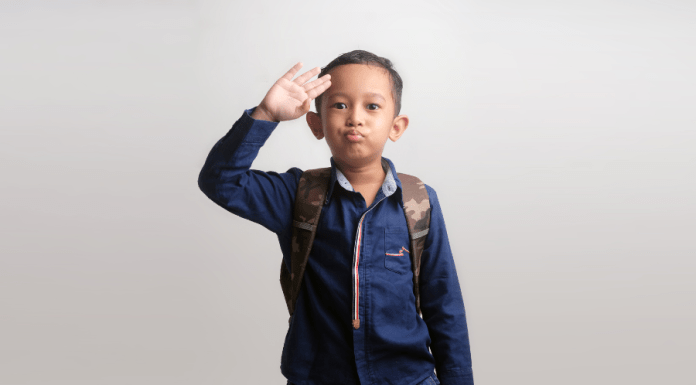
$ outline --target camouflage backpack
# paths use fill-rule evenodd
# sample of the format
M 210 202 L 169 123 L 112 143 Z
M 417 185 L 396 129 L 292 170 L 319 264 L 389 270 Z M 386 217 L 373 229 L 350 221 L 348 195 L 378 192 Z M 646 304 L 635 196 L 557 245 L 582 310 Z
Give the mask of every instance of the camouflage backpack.
M 291 319 L 293 315 L 305 268 L 315 236 L 322 208 L 325 202 L 329 185 L 331 171 L 330 167 L 305 171 L 300 178 L 294 207 L 291 258 L 292 275 L 283 261 L 281 261 L 280 282 Z M 404 213 L 406 217 L 410 239 L 411 253 L 410 252 L 413 275 L 413 287 L 417 311 L 420 315 L 419 279 L 421 258 L 430 224 L 430 201 L 424 184 L 418 178 L 405 174 L 397 173 L 402 185 L 402 194 L 404 205 Z

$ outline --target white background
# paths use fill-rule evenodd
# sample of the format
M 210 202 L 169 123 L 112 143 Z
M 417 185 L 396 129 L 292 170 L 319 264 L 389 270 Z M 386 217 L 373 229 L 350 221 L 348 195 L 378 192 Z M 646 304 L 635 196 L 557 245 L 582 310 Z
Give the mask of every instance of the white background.
M 417 175 L 439 192 L 467 309 L 476 384 L 694 384 L 696 301 L 696 75 L 696 3 L 684 0 L 458 1 L 103 1 L 3 1 L 0 7 L 0 157 L 0 233 L 0 384 L 285 384 L 278 366 L 288 318 L 278 279 L 281 254 L 273 233 L 222 210 L 197 189 L 197 176 L 209 151 L 246 109 L 258 104 L 270 86 L 296 62 L 304 61 L 306 70 L 326 64 L 342 53 L 361 48 L 391 59 L 404 80 L 403 110 L 412 123 L 402 139 L 384 150 L 400 171 Z M 329 147 L 313 138 L 303 119 L 281 124 L 261 152 L 254 168 L 277 171 L 328 166 Z

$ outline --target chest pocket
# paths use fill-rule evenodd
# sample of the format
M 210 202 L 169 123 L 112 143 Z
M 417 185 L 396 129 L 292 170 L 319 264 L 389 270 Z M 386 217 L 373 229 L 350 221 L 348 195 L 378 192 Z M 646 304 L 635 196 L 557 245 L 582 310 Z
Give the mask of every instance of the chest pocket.
M 387 228 L 385 231 L 385 268 L 396 273 L 405 274 L 411 271 L 411 260 L 409 246 L 409 235 L 407 229 L 391 229 Z

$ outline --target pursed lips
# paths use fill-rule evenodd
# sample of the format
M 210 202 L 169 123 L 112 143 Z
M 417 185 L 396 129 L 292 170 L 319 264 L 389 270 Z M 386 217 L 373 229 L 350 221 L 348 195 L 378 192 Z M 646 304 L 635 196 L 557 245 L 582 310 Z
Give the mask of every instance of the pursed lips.
M 354 130 L 354 131 L 347 132 L 346 135 L 345 135 L 348 140 L 352 142 L 356 142 L 360 141 L 363 137 L 363 135 L 359 132 Z

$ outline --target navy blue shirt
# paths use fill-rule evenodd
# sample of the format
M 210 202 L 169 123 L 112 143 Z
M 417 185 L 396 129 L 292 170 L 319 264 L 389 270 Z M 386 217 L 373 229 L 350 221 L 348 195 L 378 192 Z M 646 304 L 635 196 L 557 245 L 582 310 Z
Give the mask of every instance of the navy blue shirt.
M 426 185 L 432 207 L 430 228 L 422 255 L 420 285 L 422 318 L 416 311 L 409 251 L 410 243 L 401 194 L 401 185 L 392 161 L 382 159 L 387 176 L 373 203 L 368 208 L 362 195 L 354 190 L 332 160 L 331 184 L 305 271 L 295 310 L 286 337 L 281 359 L 281 373 L 293 383 L 299 385 L 337 384 L 352 385 L 385 384 L 416 385 L 436 371 L 442 385 L 472 385 L 473 381 L 468 333 L 462 296 L 440 206 L 435 191 Z M 277 235 L 285 264 L 290 269 L 292 215 L 297 186 L 302 170 L 293 167 L 284 173 L 266 172 L 251 169 L 252 162 L 278 123 L 251 119 L 254 108 L 245 111 L 229 132 L 216 143 L 207 158 L 198 180 L 201 189 L 211 200 L 232 213 L 262 225 Z M 359 319 L 359 326 L 355 328 L 354 319 Z

